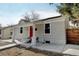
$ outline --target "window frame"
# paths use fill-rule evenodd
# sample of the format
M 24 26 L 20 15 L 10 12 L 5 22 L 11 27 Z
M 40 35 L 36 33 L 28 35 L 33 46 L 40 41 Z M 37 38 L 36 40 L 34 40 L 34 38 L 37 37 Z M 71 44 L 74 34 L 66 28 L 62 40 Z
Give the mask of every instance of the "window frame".
M 50 30 L 52 29 L 50 27 L 52 27 L 50 26 L 50 23 L 45 23 L 45 27 L 44 27 L 45 29 L 44 32 L 45 34 L 50 34 Z M 49 27 L 49 28 L 46 28 L 46 24 L 49 24 L 49 25 L 47 25 L 47 27 Z M 46 32 L 46 30 L 49 30 Z
M 20 34 L 24 33 L 23 32 L 23 27 L 20 27 Z

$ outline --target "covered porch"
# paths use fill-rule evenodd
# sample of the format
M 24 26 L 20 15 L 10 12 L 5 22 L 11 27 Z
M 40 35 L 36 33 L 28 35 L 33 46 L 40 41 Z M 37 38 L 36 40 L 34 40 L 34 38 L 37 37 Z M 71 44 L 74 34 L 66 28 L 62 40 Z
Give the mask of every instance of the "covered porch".
M 34 22 L 31 26 L 27 26 L 31 29 L 28 30 L 30 39 L 28 39 L 32 41 L 30 42 L 31 46 L 33 46 L 37 44 L 38 43 L 44 43 L 45 39 L 44 38 L 44 23 L 42 22 Z
M 15 39 L 16 43 L 26 46 L 32 46 L 37 44 L 35 43 L 39 43 L 37 42 L 42 43 L 44 42 L 44 23 L 42 22 L 31 22 L 25 25 L 22 25 L 22 24 L 16 27 L 14 33 L 15 31 L 14 37 L 14 41 Z M 18 30 L 19 30 L 19 31 L 18 32 Z

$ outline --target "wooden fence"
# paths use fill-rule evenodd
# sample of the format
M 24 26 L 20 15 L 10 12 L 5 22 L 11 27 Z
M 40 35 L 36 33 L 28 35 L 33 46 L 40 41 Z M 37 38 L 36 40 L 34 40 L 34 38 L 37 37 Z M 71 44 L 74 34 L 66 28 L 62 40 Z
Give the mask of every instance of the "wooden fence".
M 79 29 L 66 29 L 66 33 L 67 43 L 70 44 L 79 44 Z

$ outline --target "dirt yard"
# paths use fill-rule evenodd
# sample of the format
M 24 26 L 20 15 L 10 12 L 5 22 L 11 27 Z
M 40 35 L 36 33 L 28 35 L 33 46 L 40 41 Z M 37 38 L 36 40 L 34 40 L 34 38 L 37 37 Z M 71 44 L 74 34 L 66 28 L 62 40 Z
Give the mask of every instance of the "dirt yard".
M 32 48 L 28 49 L 16 47 L 11 47 L 13 48 L 10 48 L 3 50 L 0 51 L 0 56 L 62 56 L 63 54 L 56 53 L 50 52 L 42 51 L 35 49 L 30 49 Z

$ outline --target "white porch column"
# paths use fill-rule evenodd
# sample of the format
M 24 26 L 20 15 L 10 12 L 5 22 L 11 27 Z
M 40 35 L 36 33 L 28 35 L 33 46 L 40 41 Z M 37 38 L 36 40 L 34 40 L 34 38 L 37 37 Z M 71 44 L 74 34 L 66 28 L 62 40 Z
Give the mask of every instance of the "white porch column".
M 13 31 L 12 38 L 12 42 L 15 42 L 15 30 L 16 28 L 14 26 Z
M 36 45 L 36 40 L 35 29 L 35 24 L 33 24 L 32 28 L 33 26 L 33 35 L 31 44 L 32 46 Z
M 14 37 L 15 32 L 15 28 L 13 28 L 12 40 L 12 42 L 14 42 L 15 36 Z

